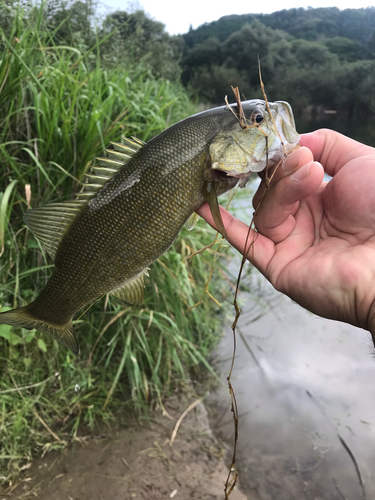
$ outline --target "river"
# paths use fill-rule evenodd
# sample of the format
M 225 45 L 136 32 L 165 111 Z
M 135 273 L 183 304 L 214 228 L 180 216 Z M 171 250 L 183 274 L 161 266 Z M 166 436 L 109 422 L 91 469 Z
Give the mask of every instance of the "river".
M 351 120 L 345 117 L 333 114 L 334 115 L 323 115 L 321 119 L 313 121 L 300 118 L 296 119 L 296 125 L 299 133 L 306 133 L 321 128 L 330 128 L 350 137 L 365 144 L 375 147 L 375 119 L 364 120 L 354 119 Z

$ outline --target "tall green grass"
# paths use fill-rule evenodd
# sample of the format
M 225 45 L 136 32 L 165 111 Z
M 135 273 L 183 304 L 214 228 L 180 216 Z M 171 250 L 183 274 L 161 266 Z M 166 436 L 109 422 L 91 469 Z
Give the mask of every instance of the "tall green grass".
M 94 304 L 76 323 L 82 353 L 77 357 L 51 339 L 36 332 L 0 325 L 0 476 L 5 480 L 16 477 L 22 465 L 35 453 L 63 447 L 78 435 L 83 425 L 92 428 L 95 424 L 108 420 L 116 409 L 128 404 L 139 411 L 154 403 L 162 404 L 162 395 L 178 388 L 190 375 L 190 370 L 204 366 L 209 370 L 206 358 L 220 330 L 218 307 L 213 300 L 205 300 L 199 307 L 185 312 L 200 299 L 215 257 L 215 247 L 190 259 L 189 255 L 213 241 L 213 231 L 202 226 L 193 232 L 183 231 L 172 249 L 153 265 L 147 283 L 144 303 L 138 307 L 124 306 L 111 299 L 103 299 Z M 23 305 L 34 299 L 50 275 L 53 267 L 36 241 L 22 223 L 22 214 L 27 208 L 71 198 L 80 187 L 84 174 L 111 140 L 119 140 L 121 135 L 134 135 L 146 140 L 180 119 L 195 112 L 195 108 L 180 86 L 165 80 L 158 80 L 140 67 L 119 67 L 105 70 L 102 66 L 99 40 L 93 50 L 83 53 L 73 47 L 55 46 L 51 35 L 43 27 L 43 8 L 38 8 L 26 21 L 20 12 L 14 21 L 10 37 L 1 32 L 0 54 L 0 304 L 4 309 Z M 213 280 L 211 291 L 217 289 L 218 277 Z

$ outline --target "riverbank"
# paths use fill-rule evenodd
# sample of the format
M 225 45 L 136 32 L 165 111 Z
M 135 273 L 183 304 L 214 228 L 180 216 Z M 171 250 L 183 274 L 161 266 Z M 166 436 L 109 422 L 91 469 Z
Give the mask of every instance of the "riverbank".
M 161 409 L 152 413 L 147 421 L 138 421 L 133 417 L 122 416 L 123 424 L 116 429 L 103 428 L 91 434 L 81 435 L 72 446 L 68 447 L 64 453 L 52 452 L 34 461 L 30 467 L 24 471 L 19 483 L 2 493 L 2 498 L 14 500 L 68 500 L 106 500 L 110 498 L 125 500 L 157 500 L 173 498 L 184 500 L 191 498 L 198 500 L 224 500 L 224 485 L 227 475 L 227 468 L 225 464 L 226 447 L 217 441 L 211 431 L 205 405 L 194 395 L 171 398 L 165 402 L 164 417 Z M 237 488 L 231 495 L 231 500 L 246 500 L 245 496 Z M 189 407 L 191 408 L 181 421 L 181 416 Z

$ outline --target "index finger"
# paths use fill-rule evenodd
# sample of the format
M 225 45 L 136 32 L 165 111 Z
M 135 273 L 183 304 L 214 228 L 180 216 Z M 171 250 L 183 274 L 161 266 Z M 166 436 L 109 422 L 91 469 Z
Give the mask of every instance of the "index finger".
M 312 152 L 315 160 L 322 164 L 326 173 L 333 177 L 344 165 L 353 160 L 357 160 L 362 157 L 367 156 L 374 156 L 375 162 L 375 149 L 347 137 L 335 131 L 327 129 L 321 129 L 311 133 L 301 134 L 300 144 L 309 148 Z
M 248 238 L 249 226 L 234 217 L 227 211 L 223 207 L 219 206 L 221 215 L 227 234 L 229 243 L 243 255 L 246 243 L 248 252 L 246 257 L 251 263 L 255 265 L 262 274 L 266 274 L 267 267 L 275 252 L 275 245 L 273 241 L 251 229 Z M 205 219 L 207 223 L 217 230 L 208 204 L 204 203 L 196 212 Z M 254 243 L 253 250 L 248 251 L 252 241 Z

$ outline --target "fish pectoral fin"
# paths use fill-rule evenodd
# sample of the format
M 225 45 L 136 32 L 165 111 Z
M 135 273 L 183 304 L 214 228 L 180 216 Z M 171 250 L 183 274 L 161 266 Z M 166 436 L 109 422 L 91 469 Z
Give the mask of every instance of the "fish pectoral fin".
M 195 228 L 196 224 L 199 219 L 199 215 L 195 212 L 186 220 L 185 225 L 185 227 L 189 230 L 191 230 Z
M 35 208 L 27 211 L 24 215 L 24 221 L 29 229 L 40 242 L 49 255 L 54 259 L 62 238 L 70 225 L 85 204 L 85 202 L 76 200 L 71 202 L 55 203 L 48 205 Z
M 132 280 L 127 282 L 122 286 L 110 292 L 112 295 L 130 304 L 138 304 L 142 302 L 144 298 L 144 272 L 143 272 Z
M 213 218 L 217 229 L 222 235 L 223 237 L 227 239 L 227 235 L 221 215 L 217 198 L 215 187 L 213 183 L 209 182 L 205 184 L 203 191 L 203 195 L 205 200 L 208 204 Z

